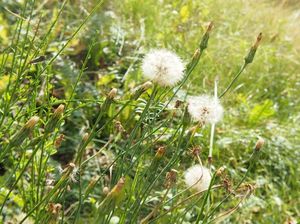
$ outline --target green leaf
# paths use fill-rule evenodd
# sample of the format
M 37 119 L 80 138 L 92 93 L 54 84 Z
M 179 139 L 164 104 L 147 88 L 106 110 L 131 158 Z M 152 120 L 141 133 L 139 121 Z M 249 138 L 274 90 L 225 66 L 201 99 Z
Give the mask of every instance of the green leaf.
M 275 113 L 275 111 L 273 101 L 272 101 L 268 99 L 261 104 L 258 104 L 254 106 L 252 110 L 250 111 L 249 116 L 249 122 L 253 124 L 254 123 L 258 123 L 263 121 L 267 119 L 266 118 L 272 117 Z

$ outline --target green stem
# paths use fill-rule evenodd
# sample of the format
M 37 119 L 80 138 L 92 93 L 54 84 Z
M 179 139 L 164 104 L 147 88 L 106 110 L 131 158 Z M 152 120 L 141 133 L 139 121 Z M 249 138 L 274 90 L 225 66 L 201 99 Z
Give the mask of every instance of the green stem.
M 203 213 L 204 209 L 209 197 L 211 189 L 212 189 L 213 184 L 216 177 L 216 173 L 214 173 L 210 182 L 209 188 L 208 189 L 205 195 L 205 197 L 202 204 L 200 211 L 197 217 L 196 223 L 199 223 Z
M 254 151 L 251 155 L 250 159 L 249 160 L 250 163 L 248 167 L 246 172 L 242 178 L 236 186 L 233 191 L 228 194 L 212 211 L 207 215 L 203 221 L 207 221 L 209 217 L 211 217 L 214 213 L 232 194 L 232 192 L 236 191 L 244 181 L 248 175 L 249 171 L 253 165 L 258 155 L 259 151 L 255 150 Z
M 222 98 L 229 90 L 236 81 L 241 74 L 245 69 L 247 65 L 247 63 L 244 63 L 240 70 L 239 71 L 235 76 L 228 86 L 227 87 L 222 93 L 223 94 L 220 94 L 219 98 Z

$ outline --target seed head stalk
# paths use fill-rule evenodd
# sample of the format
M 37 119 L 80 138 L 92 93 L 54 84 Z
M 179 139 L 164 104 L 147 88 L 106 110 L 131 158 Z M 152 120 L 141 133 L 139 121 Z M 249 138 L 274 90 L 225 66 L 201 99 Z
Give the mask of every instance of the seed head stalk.
M 209 169 L 211 169 L 212 160 L 213 146 L 214 139 L 215 127 L 215 123 L 212 123 L 211 127 L 210 140 L 209 152 L 208 159 L 209 165 Z M 215 81 L 214 90 L 214 95 L 216 101 L 218 97 L 217 93 L 217 89 L 218 81 L 216 77 Z
M 217 209 L 232 195 L 232 192 L 236 191 L 244 181 L 247 177 L 249 173 L 250 170 L 254 164 L 264 143 L 263 139 L 259 139 L 256 144 L 252 154 L 251 155 L 249 159 L 249 164 L 246 172 L 242 178 L 236 186 L 233 191 L 228 194 L 227 195 L 210 213 L 204 218 L 203 223 L 205 223 L 208 219 L 208 218 L 212 216 Z
M 75 164 L 71 164 L 71 162 L 68 167 L 66 169 L 64 174 L 63 175 L 54 187 L 44 198 L 40 200 L 40 202 L 35 205 L 26 215 L 20 222 L 20 224 L 22 224 L 32 213 L 44 203 L 47 204 L 47 203 L 52 197 L 53 196 L 58 195 L 60 192 L 60 190 L 66 187 L 69 180 L 70 176 L 73 171 L 75 167 Z
M 216 177 L 216 172 L 215 172 L 212 177 L 210 184 L 207 190 L 204 198 L 202 204 L 200 211 L 197 217 L 196 223 L 199 223 L 203 213 L 205 206 L 207 203 L 209 199 L 210 192 L 212 189 L 212 187 Z
M 227 87 L 220 95 L 219 98 L 221 98 L 229 91 L 232 86 L 237 80 L 242 73 L 244 71 L 248 64 L 252 63 L 257 49 L 259 45 L 262 38 L 262 33 L 260 33 L 257 37 L 255 44 L 252 46 L 247 56 L 245 57 L 243 66 L 241 68 Z

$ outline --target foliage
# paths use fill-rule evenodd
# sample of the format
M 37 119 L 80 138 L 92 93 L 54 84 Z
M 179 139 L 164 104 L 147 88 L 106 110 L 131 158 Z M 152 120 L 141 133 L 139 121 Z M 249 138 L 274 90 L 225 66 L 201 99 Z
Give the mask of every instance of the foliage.
M 138 223 L 151 214 L 148 223 L 191 223 L 201 220 L 207 223 L 220 221 L 224 223 L 290 223 L 299 215 L 299 145 L 299 51 L 299 6 L 294 2 L 281 3 L 265 1 L 208 1 L 161 1 L 147 0 L 142 2 L 137 0 L 111 1 L 38 1 L 34 0 L 12 1 L 5 0 L 1 3 L 0 14 L 0 203 L 3 222 L 18 223 L 22 221 L 60 223 Z M 183 172 L 201 159 L 206 165 L 210 144 L 210 125 L 201 127 L 190 119 L 186 111 L 186 96 L 206 93 L 213 94 L 215 80 L 218 76 L 218 87 L 220 94 L 228 86 L 240 69 L 255 37 L 259 32 L 263 32 L 263 39 L 254 59 L 246 68 L 221 100 L 225 110 L 225 116 L 222 122 L 216 126 L 213 156 L 211 189 L 200 194 L 187 189 L 183 182 Z M 140 67 L 140 61 L 150 48 L 167 48 L 177 52 L 187 64 L 186 77 L 179 85 L 172 88 L 163 88 L 155 85 L 146 90 L 141 88 L 144 81 Z M 214 21 L 214 27 L 210 34 L 207 50 L 198 46 L 205 33 L 210 21 Z M 252 151 L 258 136 L 265 138 L 266 142 L 259 155 Z M 29 119 L 38 115 L 39 121 L 32 126 Z M 201 147 L 199 157 L 190 153 Z M 217 175 L 219 167 L 225 167 L 225 173 Z M 170 182 L 174 171 L 177 177 L 176 183 Z M 201 49 L 201 55 L 194 54 L 196 49 Z M 64 104 L 63 112 L 57 108 Z M 181 106 L 173 107 L 182 100 Z M 118 90 L 116 96 L 113 87 Z

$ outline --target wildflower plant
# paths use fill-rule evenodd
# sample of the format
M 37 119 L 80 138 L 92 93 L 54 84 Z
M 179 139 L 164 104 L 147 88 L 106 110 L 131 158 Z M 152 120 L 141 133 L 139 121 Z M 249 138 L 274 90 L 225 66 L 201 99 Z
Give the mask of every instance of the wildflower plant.
M 143 80 L 133 80 L 138 84 L 129 88 L 130 84 L 121 85 L 105 89 L 105 93 L 87 99 L 79 89 L 83 85 L 82 76 L 87 73 L 89 60 L 97 46 L 94 41 L 90 44 L 71 90 L 63 96 L 54 95 L 55 77 L 51 70 L 64 51 L 92 16 L 102 3 L 98 2 L 57 52 L 49 59 L 45 61 L 43 55 L 50 48 L 49 39 L 68 2 L 64 1 L 45 36 L 39 34 L 40 21 L 34 21 L 34 9 L 35 1 L 28 0 L 22 7 L 15 28 L 15 32 L 11 39 L 12 47 L 6 49 L 1 56 L 1 72 L 9 75 L 9 82 L 0 101 L 1 116 L 0 121 L 1 140 L 0 163 L 7 170 L 0 183 L 0 209 L 4 223 L 13 217 L 15 206 L 22 210 L 21 224 L 30 221 L 38 223 L 108 223 L 112 220 L 116 220 L 120 223 L 176 223 L 184 222 L 209 223 L 228 217 L 255 189 L 250 183 L 246 183 L 248 175 L 264 143 L 260 138 L 248 160 L 245 174 L 238 182 L 228 178 L 223 168 L 215 167 L 212 160 L 215 125 L 220 122 L 226 111 L 221 104 L 222 99 L 247 66 L 252 62 L 261 39 L 261 33 L 245 59 L 242 68 L 218 97 L 216 80 L 214 90 L 209 90 L 213 95 L 185 96 L 185 101 L 170 110 L 180 90 L 184 88 L 192 73 L 207 49 L 212 34 L 213 24 L 209 24 L 190 59 L 185 59 L 186 63 L 172 50 L 160 49 L 150 50 L 140 57 Z M 66 141 L 73 144 L 74 152 L 70 158 L 54 160 Z M 77 113 L 91 109 L 90 116 L 80 123 L 81 129 L 74 134 L 68 134 L 78 126 L 74 120 Z M 209 135 L 198 135 L 211 126 L 210 148 L 200 148 L 199 136 L 205 138 Z M 229 201 L 229 207 L 224 212 L 223 205 Z M 26 22 L 22 18 L 28 18 L 32 23 Z M 189 154 L 192 147 L 193 154 Z

